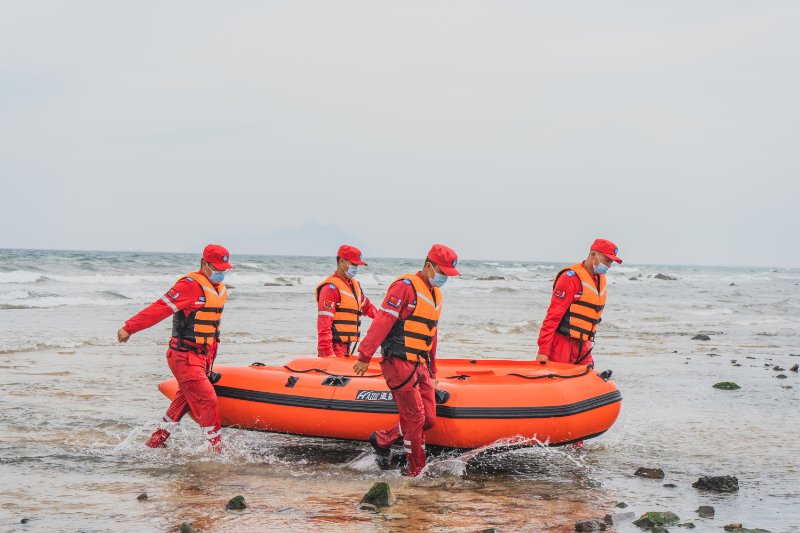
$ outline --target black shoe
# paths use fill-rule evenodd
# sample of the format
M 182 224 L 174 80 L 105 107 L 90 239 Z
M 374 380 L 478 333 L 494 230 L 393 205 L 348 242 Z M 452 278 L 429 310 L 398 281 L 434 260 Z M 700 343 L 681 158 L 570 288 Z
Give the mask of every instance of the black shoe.
M 391 452 L 390 448 L 383 448 L 378 445 L 376 433 L 372 432 L 369 437 L 369 441 L 374 451 L 376 462 L 380 470 L 388 470 L 390 466 L 390 458 Z

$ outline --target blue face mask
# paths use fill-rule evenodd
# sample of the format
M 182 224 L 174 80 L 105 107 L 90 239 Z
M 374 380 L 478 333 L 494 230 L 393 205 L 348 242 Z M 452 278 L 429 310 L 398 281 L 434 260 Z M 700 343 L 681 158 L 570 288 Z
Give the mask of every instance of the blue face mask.
M 211 275 L 208 279 L 213 283 L 218 284 L 223 282 L 225 277 L 226 273 L 225 271 L 216 271 L 212 270 Z
M 598 275 L 603 275 L 607 273 L 609 269 L 610 268 L 601 262 L 598 263 L 598 264 L 594 266 L 594 272 Z
M 346 272 L 346 275 L 348 279 L 355 277 L 357 275 L 358 267 L 355 265 L 350 265 Z
M 440 288 L 447 282 L 448 278 L 445 274 L 435 273 L 433 278 L 429 279 L 432 286 L 435 287 Z

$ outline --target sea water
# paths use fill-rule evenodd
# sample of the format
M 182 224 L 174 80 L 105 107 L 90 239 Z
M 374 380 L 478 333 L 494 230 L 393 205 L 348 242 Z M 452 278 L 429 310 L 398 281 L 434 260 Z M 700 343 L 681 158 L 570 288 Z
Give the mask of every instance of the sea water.
M 800 361 L 800 269 L 615 265 L 609 274 L 608 301 L 593 354 L 599 370 L 611 369 L 624 398 L 618 423 L 581 449 L 540 447 L 507 452 L 452 454 L 433 459 L 425 478 L 413 480 L 377 470 L 365 444 L 228 429 L 222 430 L 228 447 L 222 457 L 208 453 L 198 427 L 187 417 L 164 450 L 150 450 L 143 445 L 168 405 L 156 386 L 170 375 L 164 356 L 171 325 L 169 320 L 137 334 L 125 345 L 116 343 L 116 332 L 126 319 L 161 296 L 182 275 L 199 268 L 199 256 L 188 254 L 28 251 L 0 250 L 0 472 L 0 531 L 168 531 L 187 521 L 206 531 L 387 531 L 391 530 L 470 531 L 494 526 L 499 531 L 570 531 L 577 520 L 599 518 L 610 512 L 671 510 L 703 531 L 718 531 L 729 522 L 786 532 L 800 529 L 800 428 L 800 376 L 789 369 Z M 234 255 L 218 362 L 222 365 L 275 364 L 316 354 L 315 286 L 335 269 L 335 258 Z M 537 353 L 536 338 L 549 301 L 553 277 L 563 264 L 530 262 L 464 261 L 458 266 L 464 275 L 446 284 L 438 356 L 492 359 L 534 359 Z M 366 294 L 377 305 L 396 276 L 420 269 L 421 260 L 371 259 L 358 273 Z M 361 496 L 378 480 L 389 481 L 400 501 L 389 512 L 407 516 L 393 520 L 356 509 Z M 741 489 L 735 494 L 704 493 L 690 486 L 702 475 L 736 475 Z M 643 479 L 632 474 L 640 466 L 665 469 L 665 480 Z M 241 493 L 251 506 L 243 512 L 225 511 L 225 502 Z M 743 388 L 725 392 L 711 387 L 718 381 L 735 381 Z M 699 505 L 715 506 L 714 518 L 700 518 L 695 511 Z M 627 521 L 617 531 L 639 531 Z M 691 340 L 697 334 L 708 334 L 710 341 Z M 656 279 L 659 273 L 678 279 Z

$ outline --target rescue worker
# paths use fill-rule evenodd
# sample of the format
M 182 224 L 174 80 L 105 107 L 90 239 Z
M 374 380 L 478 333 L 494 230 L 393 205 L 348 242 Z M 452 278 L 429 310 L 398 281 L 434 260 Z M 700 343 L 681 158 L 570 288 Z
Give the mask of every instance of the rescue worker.
M 127 342 L 131 335 L 156 324 L 172 314 L 173 320 L 172 334 L 166 356 L 169 367 L 179 384 L 179 390 L 158 427 L 145 444 L 152 448 L 161 448 L 183 416 L 190 411 L 201 427 L 211 450 L 218 452 L 222 449 L 217 397 L 211 379 L 217 382 L 220 374 L 211 372 L 219 341 L 220 322 L 228 291 L 223 282 L 226 272 L 231 269 L 228 250 L 219 245 L 210 244 L 204 248 L 199 270 L 181 277 L 172 288 L 152 304 L 128 320 L 118 332 L 118 342 Z
M 359 266 L 368 266 L 362 259 L 362 254 L 358 248 L 342 244 L 337 253 L 337 270 L 315 289 L 318 308 L 317 328 L 318 332 L 318 357 L 348 357 L 354 353 L 360 337 L 361 316 L 365 315 L 373 319 L 378 311 L 364 294 L 356 277 Z
M 585 260 L 563 269 L 555 277 L 550 305 L 541 327 L 538 339 L 538 360 L 576 364 L 595 365 L 591 353 L 594 344 L 593 340 L 602 315 L 606 300 L 606 273 L 613 262 L 623 263 L 617 255 L 618 251 L 617 245 L 607 240 L 597 238 L 591 246 L 589 254 Z
M 436 244 L 430 249 L 421 272 L 403 275 L 390 286 L 377 315 L 358 351 L 359 357 L 353 368 L 357 375 L 364 375 L 375 352 L 380 345 L 383 358 L 380 364 L 384 378 L 393 395 L 399 414 L 399 425 L 370 434 L 370 442 L 376 454 L 376 461 L 381 469 L 389 469 L 390 446 L 402 439 L 407 461 L 407 475 L 413 477 L 418 475 L 426 465 L 424 432 L 436 424 L 435 392 L 437 327 L 442 308 L 442 295 L 441 288 L 450 277 L 460 275 L 457 269 L 457 253 L 445 246 Z

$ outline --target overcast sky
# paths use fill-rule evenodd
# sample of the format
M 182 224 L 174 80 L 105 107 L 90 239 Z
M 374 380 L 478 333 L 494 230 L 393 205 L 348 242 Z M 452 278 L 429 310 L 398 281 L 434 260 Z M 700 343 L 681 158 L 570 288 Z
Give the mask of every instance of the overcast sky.
M 206 241 L 240 244 L 249 252 L 282 253 L 275 244 L 295 235 L 306 253 L 333 254 L 337 246 L 302 236 L 328 224 L 361 243 L 367 256 L 419 257 L 433 241 L 449 244 L 464 258 L 567 261 L 582 256 L 596 235 L 614 240 L 627 262 L 800 266 L 798 239 L 800 104 L 800 2 L 673 1 L 583 2 L 489 1 L 351 2 L 344 1 L 108 2 L 4 0 L 0 6 L 0 247 L 194 251 Z

